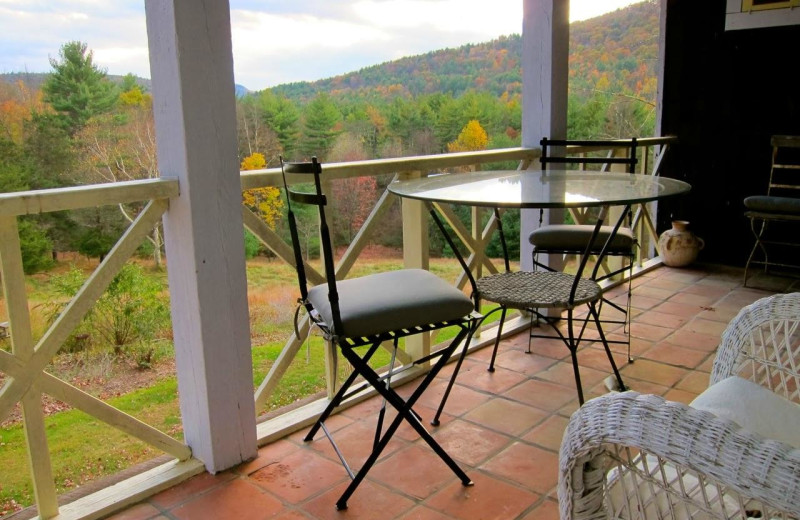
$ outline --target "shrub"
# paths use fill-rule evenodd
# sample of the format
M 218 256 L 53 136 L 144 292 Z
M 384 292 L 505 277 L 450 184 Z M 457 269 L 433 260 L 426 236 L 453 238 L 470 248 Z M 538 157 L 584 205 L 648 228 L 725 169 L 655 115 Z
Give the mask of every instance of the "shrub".
M 262 245 L 259 239 L 249 231 L 245 229 L 244 233 L 244 237 L 245 255 L 247 259 L 251 259 L 259 255 L 262 250 Z
M 124 354 L 123 347 L 139 342 L 144 343 L 151 341 L 159 330 L 168 326 L 169 310 L 166 300 L 161 294 L 163 289 L 157 280 L 145 275 L 141 267 L 135 264 L 126 264 L 112 281 L 106 291 L 99 299 L 84 319 L 81 331 L 100 339 L 103 345 L 111 346 L 115 354 Z M 53 284 L 59 292 L 70 297 L 74 295 L 83 283 L 84 279 L 82 272 L 73 267 L 67 274 L 53 277 Z
M 116 238 L 103 233 L 95 229 L 87 229 L 79 237 L 77 243 L 77 248 L 79 252 L 87 257 L 96 257 L 102 260 L 105 256 L 109 252 L 116 242 Z
M 53 244 L 48 238 L 45 231 L 32 222 L 24 219 L 19 219 L 19 233 L 21 253 L 22 257 L 23 269 L 26 274 L 31 274 L 49 268 L 53 263 L 52 256 Z

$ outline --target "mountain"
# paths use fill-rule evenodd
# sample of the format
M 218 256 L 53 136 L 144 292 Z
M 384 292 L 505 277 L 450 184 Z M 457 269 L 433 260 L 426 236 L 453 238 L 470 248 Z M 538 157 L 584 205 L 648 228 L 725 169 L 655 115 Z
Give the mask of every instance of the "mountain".
M 367 67 L 354 72 L 312 82 L 297 82 L 272 87 L 272 91 L 302 103 L 323 91 L 340 98 L 388 98 L 393 96 L 444 93 L 457 96 L 471 89 L 492 93 L 497 96 L 521 94 L 521 69 L 522 37 L 516 34 L 498 38 L 489 42 L 465 45 L 459 48 L 439 50 Z M 573 90 L 611 89 L 635 94 L 654 95 L 659 25 L 659 9 L 657 1 L 649 0 L 594 18 L 570 24 L 570 85 Z

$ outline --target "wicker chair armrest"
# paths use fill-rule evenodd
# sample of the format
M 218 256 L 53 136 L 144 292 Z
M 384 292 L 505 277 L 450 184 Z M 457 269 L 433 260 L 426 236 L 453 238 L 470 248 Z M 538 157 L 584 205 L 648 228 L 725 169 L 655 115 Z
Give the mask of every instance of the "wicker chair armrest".
M 743 308 L 723 332 L 712 369 L 710 384 L 714 384 L 732 375 L 739 375 L 780 393 L 789 399 L 797 402 L 797 387 L 784 382 L 787 378 L 800 382 L 800 351 L 795 344 L 800 333 L 798 326 L 800 322 L 800 293 L 779 294 L 761 299 Z
M 605 497 L 605 477 L 609 470 L 608 455 L 618 447 L 630 447 L 631 453 L 654 456 L 696 473 L 732 491 L 747 499 L 753 499 L 795 517 L 800 517 L 800 451 L 784 443 L 763 438 L 740 428 L 737 424 L 704 411 L 693 409 L 683 404 L 666 400 L 658 396 L 627 392 L 603 396 L 589 401 L 573 415 L 563 437 L 560 452 L 558 494 L 562 520 L 606 518 Z

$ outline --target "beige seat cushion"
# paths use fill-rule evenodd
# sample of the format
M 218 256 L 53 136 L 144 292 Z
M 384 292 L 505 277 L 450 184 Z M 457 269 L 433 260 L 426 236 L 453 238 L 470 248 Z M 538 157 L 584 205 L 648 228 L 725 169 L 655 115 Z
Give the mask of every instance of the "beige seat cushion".
M 731 376 L 711 386 L 690 403 L 692 408 L 708 411 L 719 417 L 725 418 L 735 422 L 744 429 L 759 434 L 768 439 L 778 440 L 800 449 L 800 406 L 751 381 L 735 376 Z
M 384 332 L 459 319 L 470 314 L 473 309 L 473 302 L 464 293 L 427 271 L 419 269 L 406 269 L 386 272 L 336 282 L 343 330 L 335 333 L 348 337 L 365 337 Z M 327 283 L 310 288 L 308 300 L 326 323 L 333 324 Z

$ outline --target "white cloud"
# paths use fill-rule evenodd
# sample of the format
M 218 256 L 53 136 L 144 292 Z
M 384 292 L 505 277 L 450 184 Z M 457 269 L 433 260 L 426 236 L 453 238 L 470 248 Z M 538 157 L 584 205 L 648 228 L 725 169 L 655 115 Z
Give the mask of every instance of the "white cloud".
M 384 40 L 388 36 L 374 28 L 350 22 L 319 18 L 311 15 L 275 15 L 250 11 L 237 11 L 231 12 L 231 21 L 233 36 L 234 53 L 259 53 L 268 55 L 305 50 L 311 48 L 346 48 L 376 40 Z
M 522 0 L 496 0 L 492 2 L 480 0 L 360 0 L 353 4 L 353 12 L 369 24 L 387 29 L 411 29 L 422 27 L 431 28 L 430 40 L 435 40 L 440 32 L 484 35 L 489 38 L 505 34 L 517 33 L 521 32 Z

